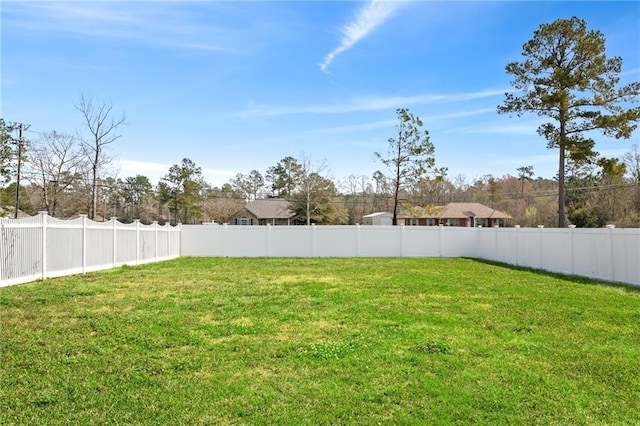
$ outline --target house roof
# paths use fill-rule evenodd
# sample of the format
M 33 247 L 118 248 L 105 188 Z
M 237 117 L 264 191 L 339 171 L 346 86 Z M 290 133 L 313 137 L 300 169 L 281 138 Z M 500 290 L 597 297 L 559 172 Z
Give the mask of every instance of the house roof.
M 290 209 L 290 205 L 288 201 L 274 198 L 269 198 L 267 199 L 260 199 L 249 202 L 245 208 L 252 214 L 259 219 L 287 219 L 292 217 L 293 213 Z
M 363 216 L 365 218 L 371 218 L 381 216 L 392 216 L 392 213 L 386 212 L 376 212 L 374 213 L 373 213 Z
M 416 206 L 404 206 L 402 213 L 397 217 L 406 218 L 425 218 L 448 219 L 463 219 L 467 218 L 488 219 L 507 219 L 512 218 L 507 214 L 479 203 L 452 202 L 442 206 L 432 206 L 428 207 Z
M 469 218 L 471 217 L 483 219 L 487 218 L 498 219 L 508 219 L 510 216 L 502 212 L 479 203 L 450 203 L 445 205 L 441 215 L 442 218 Z
M 398 214 L 398 218 L 440 218 L 444 206 L 421 206 L 403 205 L 400 209 Z

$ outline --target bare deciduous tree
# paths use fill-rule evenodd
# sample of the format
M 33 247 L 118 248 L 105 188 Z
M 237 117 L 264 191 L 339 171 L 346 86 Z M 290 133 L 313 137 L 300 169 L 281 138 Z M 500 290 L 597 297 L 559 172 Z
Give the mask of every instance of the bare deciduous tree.
M 35 141 L 28 154 L 27 163 L 28 168 L 25 174 L 30 183 L 40 194 L 41 203 L 50 215 L 55 217 L 58 212 L 60 202 L 63 194 L 81 178 L 81 170 L 86 159 L 77 141 L 71 136 L 54 131 L 43 134 L 40 140 Z
M 300 192 L 304 198 L 305 214 L 306 224 L 310 226 L 312 214 L 316 209 L 320 208 L 321 204 L 318 199 L 321 192 L 329 179 L 323 175 L 329 170 L 325 160 L 315 166 L 310 158 L 303 154 L 299 162 L 301 166 Z
M 84 127 L 89 134 L 87 137 L 82 139 L 85 152 L 91 166 L 91 201 L 89 215 L 91 219 L 95 219 L 97 201 L 99 174 L 101 168 L 111 163 L 112 157 L 105 154 L 105 148 L 110 144 L 114 142 L 121 137 L 121 127 L 126 124 L 126 117 L 123 115 L 118 117 L 114 117 L 113 106 L 110 102 L 97 102 L 82 95 L 79 102 L 75 105 L 75 109 L 81 113 Z

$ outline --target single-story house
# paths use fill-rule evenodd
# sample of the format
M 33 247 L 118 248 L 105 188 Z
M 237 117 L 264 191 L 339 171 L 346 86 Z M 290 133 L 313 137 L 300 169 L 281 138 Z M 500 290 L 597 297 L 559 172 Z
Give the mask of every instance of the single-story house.
M 506 225 L 506 220 L 512 218 L 507 214 L 479 203 L 453 202 L 442 206 L 432 206 L 428 207 L 404 205 L 400 210 L 397 217 L 397 221 L 398 225 L 416 226 L 436 226 L 440 225 L 449 226 L 472 227 L 480 226 L 487 227 L 499 226 L 502 227 Z M 367 216 L 363 217 L 363 224 L 383 224 L 377 223 L 367 222 Z M 393 217 L 391 213 L 386 213 L 389 217 Z
M 286 200 L 274 198 L 269 198 L 265 199 L 260 199 L 249 202 L 245 206 L 234 218 L 230 220 L 230 224 L 239 225 L 291 225 L 294 213 L 290 210 L 290 203 Z

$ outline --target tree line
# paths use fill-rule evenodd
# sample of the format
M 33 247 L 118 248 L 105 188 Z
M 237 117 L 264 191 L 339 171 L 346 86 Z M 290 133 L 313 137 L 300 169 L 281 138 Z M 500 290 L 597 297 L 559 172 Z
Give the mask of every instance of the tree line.
M 32 141 L 25 154 L 19 208 L 29 215 L 44 210 L 54 217 L 69 218 L 81 213 L 88 214 L 95 204 L 95 221 L 116 217 L 124 223 L 139 219 L 145 224 L 153 221 L 174 223 L 229 222 L 250 201 L 263 198 L 278 198 L 288 200 L 292 205 L 295 222 L 302 224 L 360 224 L 364 215 L 379 211 L 393 212 L 396 205 L 400 208 L 411 205 L 441 205 L 451 202 L 478 202 L 510 214 L 513 218 L 510 223 L 525 226 L 555 226 L 557 219 L 558 180 L 536 177 L 532 166 L 519 167 L 513 175 L 471 177 L 460 175 L 448 178 L 444 169 L 431 169 L 435 174 L 418 179 L 408 178 L 398 186 L 389 172 L 377 171 L 370 176 L 352 175 L 337 179 L 331 177 L 326 163 L 315 164 L 310 158 L 285 157 L 264 171 L 254 170 L 238 174 L 222 186 L 212 186 L 203 179 L 201 168 L 192 160 L 187 158 L 169 168 L 160 181 L 152 183 L 147 176 L 139 175 L 122 178 L 108 176 L 97 180 L 94 202 L 92 163 L 86 160 L 80 143 L 75 138 L 53 131 Z M 583 165 L 572 164 L 568 171 L 566 188 L 568 217 L 571 223 L 581 227 L 600 227 L 611 223 L 623 227 L 640 227 L 640 149 L 635 145 L 620 159 L 601 159 L 594 163 Z M 7 212 L 11 215 L 15 193 L 15 180 L 1 189 L 0 196 Z
M 334 180 L 325 161 L 315 162 L 304 154 L 299 158 L 287 156 L 264 171 L 253 170 L 238 174 L 220 187 L 209 185 L 203 178 L 201 169 L 189 157 L 170 167 L 159 182 L 153 183 L 143 174 L 120 179 L 108 171 L 112 160 L 108 149 L 121 135 L 127 117 L 115 113 L 111 104 L 82 96 L 75 107 L 81 118 L 83 133 L 77 137 L 54 131 L 42 134 L 27 144 L 16 132 L 21 126 L 0 119 L 0 204 L 5 215 L 12 203 L 28 214 L 43 210 L 55 217 L 70 217 L 83 213 L 95 220 L 115 217 L 124 222 L 135 220 L 179 223 L 228 222 L 241 210 L 245 203 L 260 198 L 280 198 L 291 202 L 295 224 L 352 224 L 361 222 L 364 215 L 379 211 L 392 212 L 394 225 L 402 209 L 412 205 L 441 205 L 450 202 L 479 202 L 510 214 L 513 224 L 556 226 L 564 227 L 569 222 L 581 227 L 599 227 L 609 223 L 624 227 L 640 227 L 640 154 L 636 144 L 621 158 L 604 158 L 595 151 L 594 131 L 615 138 L 631 138 L 640 118 L 640 107 L 633 107 L 640 95 L 640 82 L 619 86 L 622 61 L 620 57 L 606 58 L 605 39 L 601 32 L 587 29 L 586 22 L 575 17 L 541 25 L 531 40 L 523 44 L 522 61 L 507 63 L 506 72 L 512 76 L 513 91 L 508 93 L 496 112 L 520 115 L 531 113 L 550 119 L 538 128 L 538 134 L 546 139 L 548 148 L 558 150 L 558 174 L 552 179 L 536 177 L 532 166 L 522 165 L 514 176 L 448 177 L 446 167 L 436 167 L 434 146 L 420 119 L 405 108 L 396 109 L 397 122 L 395 135 L 389 138 L 387 151 L 373 153 L 383 167 L 369 176 L 350 176 Z

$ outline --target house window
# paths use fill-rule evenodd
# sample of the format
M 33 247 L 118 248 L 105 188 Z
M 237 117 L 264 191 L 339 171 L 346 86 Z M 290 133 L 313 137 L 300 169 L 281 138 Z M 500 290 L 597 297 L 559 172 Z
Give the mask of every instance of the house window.
M 436 219 L 434 218 L 428 218 L 427 221 L 427 226 L 436 226 Z
M 460 226 L 460 219 L 457 218 L 453 218 L 448 220 L 448 225 L 451 226 Z
M 253 224 L 253 220 L 244 216 L 242 216 L 242 217 L 236 220 L 238 225 L 251 225 Z
M 412 226 L 418 226 L 419 224 L 419 220 L 415 218 L 411 218 L 410 220 L 409 218 L 409 225 Z
M 484 218 L 485 219 L 476 219 L 475 224 L 476 222 L 476 226 L 487 227 L 488 227 L 488 219 Z

